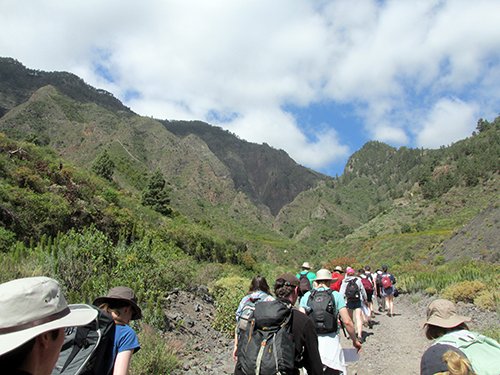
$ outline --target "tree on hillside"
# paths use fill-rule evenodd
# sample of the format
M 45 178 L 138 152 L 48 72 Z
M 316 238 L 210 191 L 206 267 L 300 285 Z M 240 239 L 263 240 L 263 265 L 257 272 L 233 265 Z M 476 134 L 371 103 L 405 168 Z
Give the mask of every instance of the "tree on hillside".
M 114 163 L 109 156 L 105 149 L 101 154 L 97 156 L 92 165 L 92 171 L 98 175 L 110 181 L 112 180 L 112 176 L 114 172 L 115 167 Z
M 158 169 L 150 178 L 148 183 L 142 194 L 142 203 L 144 206 L 148 206 L 152 208 L 156 211 L 165 215 L 171 215 L 172 211 L 171 207 L 169 206 L 170 202 L 170 198 L 168 196 L 168 192 L 166 188 L 166 183 L 161 172 Z

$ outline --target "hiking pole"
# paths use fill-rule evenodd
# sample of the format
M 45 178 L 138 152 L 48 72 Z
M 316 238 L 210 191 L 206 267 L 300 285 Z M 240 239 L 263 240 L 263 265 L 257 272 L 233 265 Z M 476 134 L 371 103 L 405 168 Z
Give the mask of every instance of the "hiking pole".
M 348 336 L 346 332 L 344 324 L 341 318 L 339 316 L 338 320 L 339 318 L 340 325 L 344 334 L 347 339 L 348 337 Z

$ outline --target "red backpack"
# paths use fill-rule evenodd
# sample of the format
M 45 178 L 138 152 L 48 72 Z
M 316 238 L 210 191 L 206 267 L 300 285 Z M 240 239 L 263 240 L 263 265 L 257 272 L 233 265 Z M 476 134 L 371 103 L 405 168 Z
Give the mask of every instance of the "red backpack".
M 371 281 L 368 277 L 362 277 L 361 280 L 362 283 L 364 288 L 365 288 L 366 292 L 373 292 L 374 287 Z
M 382 276 L 381 281 L 382 287 L 385 289 L 392 287 L 393 284 L 391 278 L 389 274 L 386 274 Z

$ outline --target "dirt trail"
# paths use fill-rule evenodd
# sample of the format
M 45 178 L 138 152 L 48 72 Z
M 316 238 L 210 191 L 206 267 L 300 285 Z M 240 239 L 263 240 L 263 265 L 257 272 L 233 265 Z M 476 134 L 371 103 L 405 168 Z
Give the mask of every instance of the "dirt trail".
M 391 317 L 376 312 L 375 323 L 372 329 L 365 328 L 365 343 L 357 361 L 348 364 L 348 375 L 418 375 L 421 356 L 430 343 L 425 337 L 422 329 L 426 308 L 431 299 L 429 297 L 402 295 L 395 300 L 395 316 Z M 167 319 L 171 327 L 165 337 L 184 342 L 184 348 L 179 355 L 183 363 L 182 368 L 171 375 L 224 375 L 233 373 L 234 363 L 231 357 L 232 347 L 232 340 L 212 329 L 210 325 L 216 311 L 210 297 L 203 290 L 193 293 L 178 291 L 170 296 L 170 303 L 166 310 Z M 472 330 L 479 330 L 483 327 L 498 327 L 498 320 L 494 313 L 482 311 L 469 304 L 457 304 L 459 313 L 474 317 L 474 321 L 469 325 Z M 341 340 L 343 348 L 352 348 L 352 343 L 341 334 Z
M 424 315 L 416 305 L 411 303 L 407 295 L 395 299 L 395 317 L 389 317 L 385 314 L 376 312 L 374 321 L 376 322 L 372 329 L 364 328 L 365 343 L 362 350 L 359 354 L 359 361 L 348 364 L 348 374 L 368 375 L 391 374 L 418 375 L 420 371 L 420 357 L 429 344 L 423 333 L 422 326 Z M 343 335 L 341 341 L 344 348 L 352 347 L 351 341 L 346 339 Z

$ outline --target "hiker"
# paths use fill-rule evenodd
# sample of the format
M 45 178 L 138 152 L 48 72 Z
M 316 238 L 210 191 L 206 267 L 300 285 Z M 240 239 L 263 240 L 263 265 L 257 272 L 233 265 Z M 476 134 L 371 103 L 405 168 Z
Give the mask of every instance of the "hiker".
M 289 311 L 289 320 L 286 326 L 280 329 L 289 329 L 290 335 L 292 340 L 286 339 L 280 340 L 280 345 L 288 345 L 293 342 L 293 353 L 288 353 L 293 356 L 293 363 L 289 369 L 282 370 L 284 374 L 299 375 L 301 368 L 305 368 L 308 375 L 318 375 L 323 374 L 323 368 L 321 362 L 321 358 L 318 349 L 318 340 L 313 321 L 307 316 L 294 307 L 298 297 L 299 280 L 292 273 L 285 273 L 276 279 L 274 287 L 275 301 L 269 301 L 256 304 L 254 313 L 256 314 L 267 309 L 265 308 L 280 306 L 282 310 Z M 234 374 L 239 375 L 245 374 L 243 368 L 250 367 L 254 369 L 256 365 L 256 358 L 239 350 L 247 350 L 251 342 L 251 337 L 245 337 L 245 344 L 238 348 L 238 360 Z M 272 353 L 280 353 L 284 356 L 288 351 L 279 348 Z M 280 363 L 284 363 L 285 357 L 276 358 Z M 259 325 L 255 317 L 255 326 Z M 265 351 L 264 356 L 272 351 Z M 257 343 L 259 347 L 263 347 L 261 343 Z M 255 361 L 251 363 L 247 363 L 244 361 Z
M 236 324 L 233 354 L 233 359 L 237 361 L 237 348 L 239 332 L 242 324 L 246 324 L 254 308 L 256 303 L 264 301 L 270 301 L 275 299 L 271 294 L 270 289 L 264 276 L 256 275 L 251 281 L 248 292 L 241 300 L 236 311 Z
M 91 322 L 97 315 L 97 311 L 86 305 L 79 305 L 77 310 L 74 305 L 68 305 L 58 282 L 52 278 L 44 277 L 30 277 L 13 280 L 0 285 L 0 368 L 2 373 L 24 375 L 51 375 L 64 342 L 66 327 L 82 326 Z
M 341 286 L 340 293 L 345 299 L 349 316 L 355 323 L 357 336 L 359 341 L 363 342 L 362 329 L 363 331 L 362 304 L 367 300 L 366 292 L 360 279 L 355 276 L 355 272 L 353 268 L 347 266 L 346 271 L 346 276 L 343 281 Z
M 386 312 L 385 299 L 382 295 L 382 290 L 381 292 L 382 286 L 379 277 L 382 273 L 382 269 L 377 269 L 374 275 L 375 287 L 375 295 L 377 300 L 378 310 L 380 312 Z
M 353 323 L 346 308 L 345 302 L 340 293 L 331 290 L 330 286 L 332 282 L 332 274 L 326 269 L 319 269 L 316 274 L 315 286 L 313 290 L 307 293 L 301 300 L 301 305 L 313 320 L 317 331 L 319 351 L 324 369 L 324 374 L 334 375 L 347 372 L 339 336 L 339 329 L 338 318 L 339 316 L 352 341 L 353 345 L 358 351 L 362 348 L 362 344 L 356 335 Z
M 394 276 L 388 272 L 388 266 L 383 264 L 382 269 L 382 273 L 376 277 L 379 279 L 381 295 L 384 299 L 385 303 L 385 307 L 387 311 L 387 315 L 390 317 L 394 317 L 394 297 L 395 289 L 394 284 L 397 282 Z
M 137 303 L 134 291 L 128 287 L 122 286 L 117 286 L 109 290 L 107 295 L 103 297 L 99 297 L 94 300 L 93 304 L 111 315 L 115 323 L 116 328 L 114 341 L 113 360 L 113 375 L 124 375 L 128 374 L 132 355 L 141 349 L 136 332 L 128 324 L 133 320 L 137 320 L 142 318 L 142 312 Z
M 372 311 L 371 307 L 374 288 L 374 286 L 371 280 L 371 277 L 367 276 L 364 268 L 358 269 L 358 275 L 365 290 L 367 298 L 361 305 L 361 308 L 363 313 L 362 315 L 364 323 L 371 329 L 373 325 L 372 318 Z
M 344 278 L 343 272 L 344 272 L 341 266 L 336 266 L 333 271 L 332 274 L 332 281 L 330 284 L 330 289 L 339 292 L 340 290 L 341 285 Z
M 499 374 L 500 364 L 500 344 L 491 338 L 470 331 L 466 323 L 471 321 L 470 317 L 458 315 L 454 302 L 444 299 L 436 299 L 430 303 L 427 309 L 427 319 L 424 325 L 426 338 L 435 342 L 423 353 L 420 366 L 421 375 L 427 375 L 449 371 L 448 365 L 455 363 L 459 365 L 462 369 L 466 370 L 463 366 L 469 362 L 472 366 L 472 374 L 482 375 L 487 374 Z M 457 361 L 454 355 L 450 356 L 449 352 L 453 352 L 459 355 L 462 359 Z M 456 360 L 443 360 L 446 357 Z
M 364 270 L 364 274 L 367 280 L 370 282 L 371 286 L 370 286 L 365 282 L 363 282 L 363 277 L 362 280 L 363 284 L 367 293 L 367 303 L 368 307 L 370 310 L 372 319 L 374 316 L 373 311 L 374 307 L 373 300 L 373 296 L 375 293 L 375 287 L 376 283 L 375 279 L 376 277 L 375 275 L 371 273 L 371 268 L 369 265 L 365 265 Z
M 301 267 L 301 271 L 300 272 L 296 274 L 296 278 L 299 279 L 299 297 L 301 297 L 308 291 L 312 289 L 313 283 L 316 277 L 315 273 L 311 271 L 311 267 L 309 263 L 310 262 L 304 262 Z M 309 283 L 305 282 L 309 280 Z

